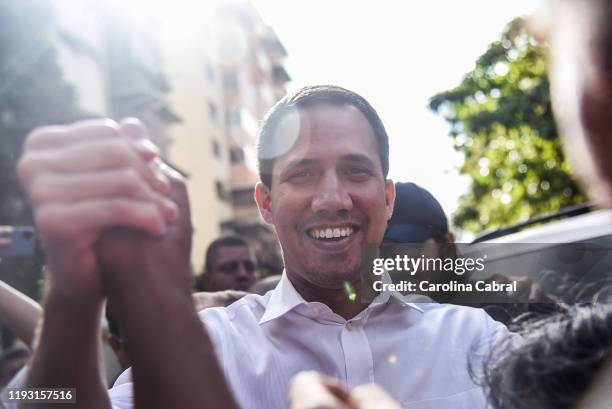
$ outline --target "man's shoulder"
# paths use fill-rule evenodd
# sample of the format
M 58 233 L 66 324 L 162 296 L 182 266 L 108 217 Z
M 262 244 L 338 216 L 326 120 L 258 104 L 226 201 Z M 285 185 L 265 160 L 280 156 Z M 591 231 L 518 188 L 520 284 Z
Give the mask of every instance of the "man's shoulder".
M 443 327 L 445 331 L 467 334 L 486 334 L 493 335 L 507 332 L 506 327 L 501 323 L 492 319 L 484 309 L 480 308 L 450 304 L 426 303 L 421 303 L 416 305 L 422 310 L 422 320 L 429 325 Z

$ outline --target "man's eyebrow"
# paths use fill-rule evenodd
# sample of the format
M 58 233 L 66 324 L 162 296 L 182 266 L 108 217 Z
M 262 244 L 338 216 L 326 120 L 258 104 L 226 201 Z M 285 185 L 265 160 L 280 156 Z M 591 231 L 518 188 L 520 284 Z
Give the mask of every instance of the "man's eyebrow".
M 367 156 L 362 154 L 350 154 L 342 156 L 342 160 L 350 162 L 364 163 L 368 165 L 373 167 L 375 166 L 375 162 Z
M 293 160 L 287 164 L 286 169 L 289 169 L 302 166 L 306 166 L 318 164 L 320 161 L 316 159 L 302 158 L 304 159 L 297 159 Z

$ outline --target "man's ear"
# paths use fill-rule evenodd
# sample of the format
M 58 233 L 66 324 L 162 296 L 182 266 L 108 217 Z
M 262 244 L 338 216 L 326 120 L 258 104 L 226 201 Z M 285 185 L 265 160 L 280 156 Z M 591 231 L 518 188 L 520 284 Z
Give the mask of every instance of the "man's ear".
M 385 188 L 386 208 L 387 220 L 390 219 L 393 213 L 394 206 L 396 194 L 395 185 L 393 181 L 387 178 Z
M 261 182 L 258 182 L 255 187 L 255 200 L 257 204 L 260 213 L 264 221 L 269 224 L 273 223 L 271 208 L 271 195 L 270 188 Z

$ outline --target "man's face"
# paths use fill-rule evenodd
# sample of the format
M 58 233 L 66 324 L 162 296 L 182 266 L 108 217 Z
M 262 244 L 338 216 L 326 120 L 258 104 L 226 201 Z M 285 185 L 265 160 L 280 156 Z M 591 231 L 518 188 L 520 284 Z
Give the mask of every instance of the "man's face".
M 299 129 L 297 140 L 289 151 L 275 160 L 273 168 L 271 189 L 258 183 L 256 197 L 262 215 L 267 222 L 274 225 L 282 248 L 286 270 L 293 283 L 298 285 L 334 289 L 341 288 L 344 280 L 357 281 L 364 250 L 367 244 L 380 245 L 388 218 L 392 212 L 395 193 L 393 182 L 384 180 L 374 132 L 366 118 L 357 108 L 348 105 L 339 106 L 323 104 L 299 111 L 299 127 L 294 127 L 286 117 L 280 124 L 276 132 L 289 132 L 293 129 Z
M 255 257 L 253 253 L 248 247 L 238 245 L 236 246 L 224 246 L 217 249 L 210 271 L 206 272 L 206 290 L 211 291 L 236 290 L 247 291 L 259 278 L 259 274 L 257 270 Z

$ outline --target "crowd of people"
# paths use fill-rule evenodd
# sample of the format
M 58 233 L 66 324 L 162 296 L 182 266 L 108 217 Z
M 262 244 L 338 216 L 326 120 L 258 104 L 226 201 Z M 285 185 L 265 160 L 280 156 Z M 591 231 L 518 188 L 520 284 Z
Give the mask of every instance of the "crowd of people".
M 160 160 L 141 123 L 131 118 L 123 121 L 97 120 L 39 128 L 28 135 L 17 171 L 31 203 L 46 256 L 46 288 L 41 307 L 6 286 L 0 286 L 2 317 L 34 351 L 26 364 L 7 385 L 11 388 L 75 388 L 78 408 L 336 408 L 343 409 L 440 408 L 571 408 L 592 409 L 610 407 L 612 307 L 604 302 L 548 311 L 545 318 L 508 328 L 485 310 L 446 300 L 411 298 L 395 292 L 375 292 L 363 270 L 373 256 L 369 250 L 385 243 L 417 243 L 423 251 L 455 257 L 454 239 L 439 203 L 421 186 L 389 181 L 389 138 L 375 109 L 362 96 L 338 86 L 307 86 L 281 99 L 261 123 L 258 151 L 260 180 L 254 195 L 263 221 L 274 227 L 283 255 L 284 273 L 260 281 L 256 259 L 248 242 L 237 236 L 222 237 L 211 244 L 194 295 L 190 264 L 192 230 L 188 196 L 182 178 Z M 534 29 L 550 44 L 552 96 L 556 117 L 578 174 L 593 199 L 604 207 L 612 207 L 611 130 L 612 90 L 612 2 L 601 0 L 586 2 L 551 0 Z M 100 356 L 104 315 L 109 327 L 106 339 L 119 358 L 124 373 L 108 386 Z M 20 408 L 54 407 L 48 403 L 22 402 Z M 4 396 L 0 401 L 8 409 L 18 405 Z

